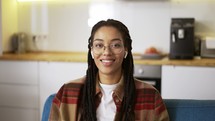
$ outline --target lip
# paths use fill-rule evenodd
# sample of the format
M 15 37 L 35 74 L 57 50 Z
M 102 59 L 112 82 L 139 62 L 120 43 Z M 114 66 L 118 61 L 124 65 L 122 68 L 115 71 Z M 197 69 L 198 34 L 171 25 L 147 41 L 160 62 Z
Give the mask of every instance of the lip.
M 111 66 L 115 61 L 115 59 L 100 59 L 101 63 L 105 66 Z

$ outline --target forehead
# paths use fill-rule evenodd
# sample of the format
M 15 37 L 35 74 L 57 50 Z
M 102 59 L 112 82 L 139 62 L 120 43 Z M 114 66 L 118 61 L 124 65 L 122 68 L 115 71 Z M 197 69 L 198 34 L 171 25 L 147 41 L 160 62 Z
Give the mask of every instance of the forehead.
M 115 40 L 123 41 L 123 38 L 121 34 L 115 27 L 109 26 L 104 26 L 100 28 L 95 32 L 93 41 L 97 40 L 104 41 L 117 41 Z

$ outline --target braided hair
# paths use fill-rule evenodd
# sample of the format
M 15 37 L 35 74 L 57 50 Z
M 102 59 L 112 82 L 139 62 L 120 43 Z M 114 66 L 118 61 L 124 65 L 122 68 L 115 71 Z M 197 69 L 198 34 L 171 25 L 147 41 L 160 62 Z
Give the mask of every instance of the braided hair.
M 96 121 L 96 106 L 95 102 L 96 82 L 96 74 L 98 73 L 98 69 L 92 57 L 91 52 L 92 43 L 96 32 L 98 29 L 104 26 L 110 26 L 116 28 L 121 34 L 123 38 L 124 42 L 125 48 L 127 48 L 128 53 L 127 57 L 123 60 L 122 66 L 124 79 L 124 95 L 120 111 L 120 121 L 133 121 L 135 120 L 134 116 L 135 96 L 136 96 L 135 91 L 135 86 L 133 74 L 134 65 L 133 64 L 133 57 L 131 52 L 132 48 L 132 41 L 129 32 L 128 28 L 121 22 L 116 20 L 110 19 L 106 21 L 103 20 L 94 25 L 93 29 L 92 27 L 91 35 L 88 40 L 88 68 L 86 74 L 86 80 L 84 86 L 82 90 L 81 101 L 80 100 L 81 121 Z

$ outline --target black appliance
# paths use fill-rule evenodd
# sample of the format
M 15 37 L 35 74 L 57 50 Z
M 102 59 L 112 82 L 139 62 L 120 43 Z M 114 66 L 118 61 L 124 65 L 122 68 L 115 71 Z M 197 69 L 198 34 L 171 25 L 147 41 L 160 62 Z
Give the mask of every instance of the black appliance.
M 170 51 L 169 58 L 172 59 L 193 59 L 195 51 L 194 42 L 194 25 L 195 19 L 193 18 L 172 18 L 171 25 L 170 42 Z
M 134 77 L 147 83 L 152 85 L 153 86 L 161 93 L 161 66 L 159 65 L 149 65 L 135 64 L 134 67 Z

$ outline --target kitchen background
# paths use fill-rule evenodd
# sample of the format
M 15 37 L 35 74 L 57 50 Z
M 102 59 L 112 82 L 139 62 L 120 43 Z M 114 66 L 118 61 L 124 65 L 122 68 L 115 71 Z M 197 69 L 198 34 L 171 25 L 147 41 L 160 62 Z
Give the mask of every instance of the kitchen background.
M 170 28 L 171 18 L 176 17 L 194 17 L 196 21 L 195 30 L 195 35 L 204 38 L 208 36 L 215 37 L 215 17 L 213 12 L 215 11 L 215 0 L 40 0 L 28 2 L 21 2 L 21 0 L 0 0 L 0 55 L 4 52 L 12 51 L 10 39 L 13 34 L 19 32 L 25 32 L 28 36 L 28 50 L 35 51 L 60 51 L 75 52 L 73 51 L 83 52 L 87 52 L 87 42 L 92 25 L 96 22 L 102 19 L 112 18 L 120 20 L 128 26 L 133 40 L 133 52 L 138 53 L 143 53 L 147 47 L 153 46 L 163 53 L 169 53 L 170 45 Z M 24 54 L 11 54 L 5 53 L 0 60 L 0 97 L 0 120 L 7 121 L 40 121 L 42 112 L 45 101 L 50 94 L 56 93 L 62 84 L 76 78 L 82 77 L 85 73 L 87 65 L 86 62 L 68 61 L 80 56 L 77 55 L 68 59 L 62 57 L 64 61 L 61 62 L 49 61 L 59 55 L 47 56 L 46 54 L 39 59 L 32 61 L 19 59 L 15 58 L 22 55 L 31 59 L 38 53 Z M 155 64 L 160 63 L 160 76 L 159 80 L 162 80 L 162 89 L 161 93 L 163 98 L 172 99 L 215 99 L 214 82 L 215 76 L 214 59 L 206 59 L 206 61 L 211 62 L 213 66 L 202 60 L 195 59 L 186 61 L 173 61 L 180 64 L 173 63 L 167 60 L 157 61 L 147 60 Z M 7 58 L 7 55 L 11 55 L 11 60 L 4 60 L 3 57 Z M 140 66 L 144 65 L 145 60 L 139 60 Z M 167 61 L 171 64 L 161 64 Z M 43 60 L 45 56 L 48 60 Z
M 28 43 L 28 49 L 34 51 L 87 51 L 87 41 L 90 34 L 90 30 L 94 23 L 102 19 L 114 18 L 124 22 L 130 30 L 130 33 L 133 40 L 133 52 L 139 53 L 143 53 L 146 48 L 153 46 L 163 53 L 169 53 L 170 29 L 171 18 L 176 17 L 194 17 L 196 23 L 195 30 L 195 34 L 202 37 L 211 36 L 215 36 L 215 17 L 212 12 L 215 11 L 215 0 L 48 0 L 28 2 L 18 2 L 15 0 L 1 0 L 2 13 L 1 18 L 2 23 L 1 27 L 2 31 L 0 51 L 11 51 L 10 40 L 11 35 L 17 32 L 23 32 L 27 33 L 29 38 Z

